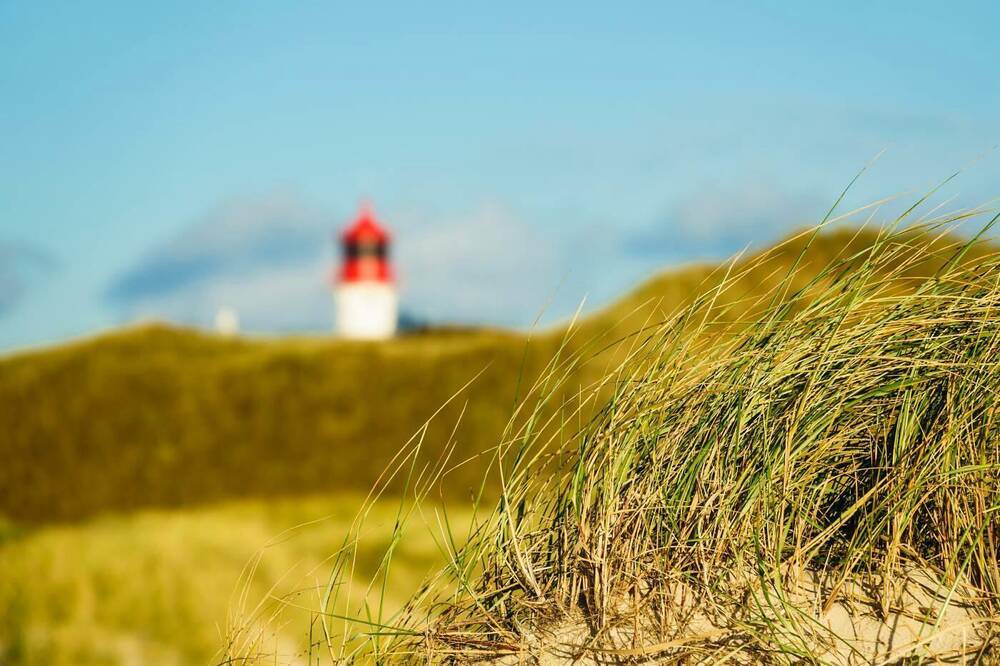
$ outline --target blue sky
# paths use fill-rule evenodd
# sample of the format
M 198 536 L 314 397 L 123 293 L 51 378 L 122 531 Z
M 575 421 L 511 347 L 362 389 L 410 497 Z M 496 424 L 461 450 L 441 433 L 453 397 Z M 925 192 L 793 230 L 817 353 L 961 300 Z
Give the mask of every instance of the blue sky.
M 583 297 L 600 304 L 659 267 L 731 254 L 749 243 L 759 245 L 820 217 L 857 170 L 882 150 L 886 151 L 851 194 L 849 206 L 904 192 L 921 193 L 956 169 L 965 171 L 939 198 L 954 207 L 980 204 L 1000 195 L 1000 91 L 996 70 L 1000 52 L 994 33 L 1000 14 L 996 3 L 619 3 L 300 3 L 45 3 L 0 1 L 0 350 L 53 342 L 149 317 L 204 325 L 218 306 L 237 306 L 251 331 L 328 330 L 332 310 L 324 275 L 332 258 L 330 235 L 366 196 L 395 233 L 405 309 L 429 320 L 528 325 L 545 306 L 550 318 L 567 314 Z

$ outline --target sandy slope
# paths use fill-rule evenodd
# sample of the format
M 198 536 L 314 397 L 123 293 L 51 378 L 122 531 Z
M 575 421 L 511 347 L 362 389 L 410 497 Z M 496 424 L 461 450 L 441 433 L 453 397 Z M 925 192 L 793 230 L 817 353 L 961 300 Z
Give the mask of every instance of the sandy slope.
M 822 663 L 839 665 L 933 663 L 997 664 L 994 643 L 1000 619 L 977 607 L 976 593 L 967 585 L 945 585 L 930 569 L 913 567 L 886 585 L 883 581 L 857 578 L 838 585 L 833 581 L 821 581 L 815 573 L 805 572 L 779 590 L 775 585 L 748 584 L 740 608 L 717 606 L 712 600 L 681 583 L 671 586 L 673 597 L 620 602 L 607 630 L 595 633 L 582 612 L 576 610 L 527 632 L 520 651 L 497 659 L 501 664 L 580 665 L 635 663 L 767 663 L 770 652 L 779 645 L 796 648 L 803 654 L 821 655 Z M 777 656 L 778 663 L 794 662 L 790 654 Z M 833 586 L 839 590 L 831 600 Z

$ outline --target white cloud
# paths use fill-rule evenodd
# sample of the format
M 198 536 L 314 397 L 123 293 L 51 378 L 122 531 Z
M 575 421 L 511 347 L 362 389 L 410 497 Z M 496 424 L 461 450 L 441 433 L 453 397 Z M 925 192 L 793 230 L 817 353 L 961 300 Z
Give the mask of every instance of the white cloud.
M 482 204 L 466 213 L 435 220 L 417 215 L 404 215 L 400 221 L 397 245 L 403 303 L 419 316 L 435 321 L 467 321 L 527 325 L 555 290 L 567 266 L 568 257 L 561 252 L 558 244 L 499 203 Z
M 117 278 L 107 291 L 108 300 L 128 318 L 157 318 L 209 327 L 219 308 L 236 309 L 245 331 L 328 331 L 332 325 L 331 275 L 335 262 L 333 235 L 350 220 L 324 212 L 287 196 L 238 200 L 222 205 L 160 247 L 153 248 L 143 260 Z M 552 296 L 571 264 L 567 245 L 545 235 L 501 204 L 483 204 L 463 213 L 440 216 L 411 212 L 376 211 L 394 234 L 393 258 L 399 277 L 403 311 L 421 321 L 528 325 Z
M 271 195 L 263 197 L 233 200 L 217 207 L 168 242 L 151 250 L 144 259 L 113 281 L 107 292 L 108 300 L 130 318 L 159 318 L 207 327 L 220 307 L 236 308 L 245 327 L 251 330 L 320 330 L 330 328 L 330 300 L 328 274 L 331 257 L 331 237 L 337 218 L 290 195 Z
M 300 264 L 274 267 L 262 267 L 231 275 L 220 275 L 185 288 L 134 301 L 129 311 L 131 317 L 142 319 L 163 319 L 208 327 L 220 309 L 231 308 L 238 314 L 242 326 L 245 330 L 262 332 L 297 331 L 328 331 L 332 325 L 332 296 L 328 285 L 329 261 L 325 259 L 313 259 Z
M 540 313 L 545 321 L 570 314 L 586 295 L 594 306 L 618 295 L 654 270 L 670 262 L 729 255 L 751 242 L 766 242 L 796 226 L 815 222 L 823 207 L 816 198 L 790 195 L 773 186 L 749 185 L 725 188 L 704 188 L 678 200 L 660 222 L 631 237 L 623 247 L 621 237 L 627 233 L 611 224 L 574 226 L 572 219 L 543 225 L 500 203 L 486 203 L 446 215 L 392 209 L 375 211 L 394 234 L 393 260 L 399 277 L 402 310 L 416 319 L 433 323 L 461 323 L 529 326 Z M 350 219 L 306 204 L 292 196 L 237 200 L 221 206 L 152 252 L 111 284 L 107 297 L 127 318 L 148 316 L 209 327 L 219 308 L 235 308 L 245 331 L 323 331 L 332 328 L 331 273 L 336 260 L 333 237 Z
M 5 315 L 18 305 L 29 291 L 32 285 L 55 268 L 56 262 L 50 255 L 41 249 L 23 244 L 0 240 L 0 316 Z
M 725 257 L 752 244 L 758 245 L 772 241 L 794 229 L 820 222 L 828 207 L 820 197 L 787 191 L 773 184 L 751 182 L 713 187 L 701 187 L 679 198 L 658 221 L 627 241 L 627 249 L 635 255 L 660 257 L 669 261 Z

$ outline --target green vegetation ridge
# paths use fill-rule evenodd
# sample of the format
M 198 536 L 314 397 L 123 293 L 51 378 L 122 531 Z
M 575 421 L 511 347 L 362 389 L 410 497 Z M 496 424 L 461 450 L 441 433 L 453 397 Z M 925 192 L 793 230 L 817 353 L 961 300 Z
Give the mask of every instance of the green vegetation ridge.
M 244 497 L 271 497 L 308 493 L 367 489 L 405 442 L 437 411 L 424 436 L 428 459 L 433 459 L 453 439 L 456 460 L 473 460 L 453 470 L 445 487 L 453 496 L 467 496 L 481 481 L 484 467 L 475 458 L 497 443 L 520 391 L 539 377 L 558 350 L 588 358 L 563 385 L 563 402 L 602 375 L 618 342 L 667 317 L 723 279 L 727 267 L 693 266 L 657 275 L 619 301 L 580 320 L 567 340 L 566 325 L 530 334 L 508 331 L 429 332 L 380 343 L 347 342 L 329 338 L 233 339 L 162 325 L 144 325 L 53 348 L 0 359 L 0 515 L 19 523 L 73 520 L 103 512 L 194 504 Z M 736 319 L 761 306 L 753 297 L 773 289 L 794 264 L 798 268 L 793 283 L 802 283 L 835 258 L 875 243 L 877 232 L 840 229 L 819 235 L 801 234 L 769 251 L 736 263 L 746 269 L 722 296 Z M 923 243 L 919 251 L 928 257 L 908 270 L 926 274 L 943 261 Z

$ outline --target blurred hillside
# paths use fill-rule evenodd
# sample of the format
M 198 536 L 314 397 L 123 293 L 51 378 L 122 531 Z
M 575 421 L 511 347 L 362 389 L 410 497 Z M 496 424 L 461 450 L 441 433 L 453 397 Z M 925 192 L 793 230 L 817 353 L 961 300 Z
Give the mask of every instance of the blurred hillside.
M 579 321 L 569 337 L 564 327 L 529 335 L 503 331 L 428 331 L 377 344 L 349 342 L 326 338 L 230 339 L 159 325 L 127 329 L 90 340 L 0 360 L 0 514 L 17 523 L 75 520 L 101 512 L 202 503 L 224 499 L 368 489 L 402 444 L 451 397 L 459 393 L 429 425 L 424 446 L 426 460 L 437 459 L 454 430 L 455 460 L 471 460 L 451 472 L 442 486 L 453 496 L 466 496 L 481 483 L 489 448 L 498 441 L 520 392 L 538 378 L 565 340 L 564 355 L 578 353 L 587 360 L 566 384 L 563 401 L 601 374 L 633 335 L 720 283 L 727 267 L 694 266 L 658 275 L 610 306 Z M 824 266 L 873 244 L 876 232 L 841 229 L 814 237 L 802 234 L 768 253 L 743 259 L 732 270 L 746 270 L 718 299 L 733 306 L 726 316 L 737 321 L 758 305 L 752 299 L 794 269 L 802 286 Z M 914 237 L 914 250 L 927 256 L 917 271 L 930 274 L 952 255 L 945 242 Z
M 0 665 L 92 666 L 161 664 L 165 666 L 218 663 L 217 655 L 231 614 L 248 613 L 258 601 L 273 593 L 304 609 L 279 631 L 283 644 L 298 646 L 309 629 L 316 571 L 323 571 L 329 555 L 340 547 L 364 498 L 361 494 L 335 494 L 278 500 L 243 500 L 183 509 L 154 509 L 101 517 L 66 525 L 49 525 L 0 536 Z M 393 558 L 393 575 L 383 603 L 393 608 L 401 606 L 425 577 L 446 561 L 435 539 L 437 526 L 420 524 L 410 531 Z M 394 497 L 376 503 L 369 515 L 372 530 L 358 556 L 359 576 L 374 576 L 391 534 L 400 504 Z M 469 521 L 469 508 L 449 508 L 450 521 L 459 533 Z M 362 597 L 366 592 L 360 584 L 351 592 Z M 239 604 L 241 592 L 249 602 L 249 609 Z M 245 570 L 248 561 L 256 564 L 251 574 Z

